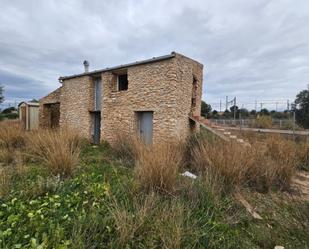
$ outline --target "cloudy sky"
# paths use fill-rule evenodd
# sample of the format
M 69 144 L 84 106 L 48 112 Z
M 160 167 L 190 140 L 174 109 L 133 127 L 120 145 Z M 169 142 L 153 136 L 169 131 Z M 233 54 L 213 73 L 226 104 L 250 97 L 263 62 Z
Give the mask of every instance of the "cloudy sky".
M 226 94 L 231 98 L 236 96 L 239 104 L 252 110 L 256 99 L 259 107 L 260 102 L 284 105 L 287 99 L 293 100 L 296 94 L 309 84 L 309 0 L 216 0 L 197 0 L 193 1 L 169 0 L 110 1 L 106 0 L 53 0 L 26 0 L 0 0 L 0 84 L 4 85 L 7 103 L 41 97 L 60 86 L 57 77 L 83 72 L 83 59 L 89 60 L 91 69 L 98 69 L 166 54 L 175 51 L 196 59 L 204 64 L 204 80 L 203 99 L 212 104 L 217 110 L 220 99 L 224 102 Z

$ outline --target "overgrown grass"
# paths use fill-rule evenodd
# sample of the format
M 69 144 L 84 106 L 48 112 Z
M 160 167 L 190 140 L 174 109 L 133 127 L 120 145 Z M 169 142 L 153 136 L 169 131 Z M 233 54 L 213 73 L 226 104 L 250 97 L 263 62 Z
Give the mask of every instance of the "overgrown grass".
M 270 116 L 263 115 L 259 117 L 255 120 L 255 121 L 253 125 L 253 127 L 260 128 L 269 129 L 267 128 L 272 128 L 272 117 Z
M 28 153 L 42 162 L 47 166 L 52 174 L 66 177 L 72 175 L 79 161 L 80 148 L 81 140 L 77 133 L 68 129 L 61 129 L 59 130 L 40 130 L 37 132 L 31 133 L 27 135 L 27 143 Z
M 299 162 L 298 164 L 300 169 L 304 170 L 309 171 L 309 139 L 308 137 L 305 141 L 301 141 L 298 145 L 297 150 L 297 154 Z
M 124 164 L 129 166 L 133 166 L 136 158 L 137 149 L 141 143 L 137 137 L 138 136 L 129 135 L 125 133 L 119 132 L 116 134 L 116 138 L 112 145 L 113 150 L 113 154 L 124 163 Z
M 86 143 L 82 144 L 76 134 L 64 131 L 40 131 L 36 133 L 28 133 L 23 139 L 23 145 L 14 147 L 16 153 L 27 153 L 33 158 L 22 163 L 0 168 L 0 248 L 272 248 L 276 245 L 282 245 L 286 248 L 305 248 L 309 243 L 307 235 L 309 218 L 307 214 L 308 204 L 302 201 L 296 202 L 280 192 L 275 193 L 270 191 L 266 194 L 259 194 L 255 190 L 265 190 L 288 188 L 290 176 L 294 174 L 296 149 L 293 142 L 274 137 L 255 143 L 250 147 L 244 147 L 218 141 L 207 134 L 190 137 L 189 147 L 185 148 L 183 144 L 171 144 L 146 146 L 138 142 L 129 142 L 117 152 L 105 143 L 99 146 L 92 146 Z M 263 217 L 262 221 L 253 220 L 239 204 L 228 193 L 236 188 L 241 189 L 245 197 Z M 194 180 L 179 175 L 186 167 L 194 171 L 199 177 Z M 277 202 L 270 194 L 277 196 L 282 202 Z M 127 164 L 125 158 L 130 158 L 131 162 Z M 122 160 L 115 160 L 119 155 Z M 135 165 L 134 170 L 129 166 Z
M 135 173 L 137 181 L 147 190 L 169 191 L 173 191 L 175 187 L 176 180 L 178 176 L 180 167 L 183 160 L 183 151 L 181 147 L 177 144 L 167 144 L 145 145 L 140 142 L 136 150 L 136 158 Z
M 222 186 L 220 189 L 226 192 L 229 192 L 236 188 L 249 186 L 261 191 L 267 191 L 270 187 L 289 188 L 293 176 L 296 168 L 297 162 L 295 146 L 292 142 L 276 137 L 269 137 L 264 143 L 256 142 L 249 146 L 244 146 L 234 142 L 226 142 L 218 140 L 211 142 L 207 140 L 201 141 L 198 147 L 193 148 L 194 165 L 197 171 L 202 173 L 206 181 L 211 184 L 210 188 L 218 189 Z
M 10 190 L 4 197 L 0 197 L 0 248 L 151 248 L 259 248 L 263 245 L 274 245 L 274 238 L 267 244 L 269 229 L 267 224 L 274 224 L 274 218 L 262 215 L 265 221 L 259 222 L 253 220 L 245 214 L 245 210 L 236 203 L 228 196 L 218 196 L 216 201 L 202 177 L 194 181 L 182 177 L 176 194 L 168 195 L 150 191 L 141 191 L 136 187 L 134 170 L 127 167 L 121 167 L 121 163 L 112 159 L 107 159 L 111 152 L 110 148 L 104 144 L 94 148 L 89 145 L 83 145 L 80 164 L 72 178 L 63 179 L 50 175 L 47 168 L 35 163 L 26 166 L 27 170 L 17 176 L 12 174 Z M 278 243 L 288 248 L 305 248 L 309 238 L 305 234 L 307 226 L 304 220 L 304 229 L 292 232 L 292 225 L 288 228 L 280 221 L 276 222 L 271 231 L 272 236 L 278 238 Z M 299 204 L 292 213 L 278 209 L 272 210 L 272 206 L 266 209 L 270 212 L 276 212 L 276 217 L 284 217 L 289 220 L 305 218 L 296 216 L 296 209 L 303 213 L 305 209 L 304 204 Z
M 15 159 L 20 149 L 24 146 L 25 140 L 25 135 L 19 122 L 17 121 L 1 121 L 0 124 L 0 162 L 5 163 L 3 164 L 8 164 L 12 163 Z

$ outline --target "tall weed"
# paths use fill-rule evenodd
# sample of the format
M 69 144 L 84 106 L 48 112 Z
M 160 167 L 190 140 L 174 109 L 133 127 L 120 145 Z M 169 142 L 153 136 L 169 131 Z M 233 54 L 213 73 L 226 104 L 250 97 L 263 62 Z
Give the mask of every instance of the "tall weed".
M 75 132 L 68 129 L 61 129 L 59 130 L 40 130 L 36 132 L 27 135 L 27 141 L 28 145 L 29 153 L 43 162 L 49 169 L 54 175 L 71 176 L 79 162 L 80 146 L 81 141 L 79 136 Z
M 25 142 L 24 129 L 23 131 L 22 127 L 18 121 L 1 121 L 0 124 L 0 162 L 7 164 L 14 162 L 16 156 L 16 152 L 22 148 L 24 146 Z
M 176 144 L 164 144 L 144 145 L 143 143 L 139 143 L 138 147 L 136 148 L 135 171 L 136 178 L 144 189 L 148 190 L 171 191 L 174 189 L 176 181 L 183 158 L 183 152 L 180 147 Z
M 210 188 L 221 190 L 225 192 L 229 192 L 236 188 L 248 186 L 252 187 L 260 191 L 266 191 L 272 187 L 277 187 L 286 189 L 289 188 L 292 178 L 294 174 L 297 161 L 296 156 L 295 144 L 280 137 L 269 137 L 262 143 L 257 141 L 250 146 L 243 146 L 235 142 L 225 142 L 221 141 L 211 142 L 205 140 L 199 144 L 199 146 L 193 149 L 194 161 L 193 166 L 202 173 Z

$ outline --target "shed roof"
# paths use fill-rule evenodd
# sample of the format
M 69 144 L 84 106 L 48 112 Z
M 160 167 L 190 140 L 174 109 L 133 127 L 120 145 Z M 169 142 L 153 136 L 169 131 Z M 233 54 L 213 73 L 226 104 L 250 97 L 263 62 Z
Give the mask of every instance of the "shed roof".
M 133 66 L 139 65 L 156 62 L 169 59 L 175 57 L 177 53 L 173 52 L 170 54 L 166 55 L 157 57 L 153 57 L 153 58 L 126 64 L 122 64 L 117 66 L 112 67 L 108 67 L 104 69 L 96 70 L 79 74 L 76 74 L 68 76 L 63 76 L 59 78 L 59 81 L 65 80 L 78 77 L 90 75 L 95 75 L 104 72 L 116 70 Z
M 23 104 L 25 104 L 29 106 L 35 106 L 39 107 L 39 103 L 35 102 L 22 102 L 20 103 L 19 103 L 18 107 L 22 105 Z

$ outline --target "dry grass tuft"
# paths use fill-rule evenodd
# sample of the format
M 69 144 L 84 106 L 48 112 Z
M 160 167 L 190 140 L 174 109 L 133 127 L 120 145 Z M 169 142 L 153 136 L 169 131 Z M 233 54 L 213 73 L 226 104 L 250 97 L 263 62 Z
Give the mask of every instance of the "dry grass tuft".
M 296 145 L 295 142 L 286 139 L 280 136 L 269 136 L 265 141 L 266 146 L 267 150 L 265 154 L 265 159 L 269 158 L 270 161 L 272 161 L 272 168 L 275 174 L 275 179 L 273 179 L 279 187 L 286 189 L 290 187 L 291 181 L 296 169 L 297 163 Z
M 309 138 L 306 139 L 306 140 L 299 143 L 297 149 L 297 155 L 299 167 L 301 169 L 309 171 Z
M 15 165 L 11 167 L 1 167 L 0 165 L 0 198 L 2 198 L 6 196 L 10 191 L 13 183 L 12 182 L 13 177 L 19 176 L 17 177 L 23 177 L 27 172 L 27 168 L 22 164 L 19 165 Z
M 11 179 L 12 175 L 10 171 L 0 167 L 0 198 L 2 198 L 9 193 L 10 189 Z
M 24 136 L 24 132 L 19 122 L 17 121 L 13 121 L 7 120 L 9 121 L 4 121 L 0 122 L 0 162 L 2 162 L 6 164 L 9 164 L 13 162 L 15 158 L 15 152 L 19 150 L 24 146 L 25 142 Z
M 117 241 L 118 246 L 122 248 L 126 245 L 130 244 L 134 238 L 138 241 L 142 241 L 147 238 L 147 234 L 153 236 L 153 245 L 147 245 L 153 248 L 159 241 L 160 245 L 160 248 L 181 248 L 181 244 L 186 230 L 184 222 L 185 217 L 184 212 L 184 206 L 175 200 L 168 202 L 163 202 L 154 192 L 150 192 L 145 198 L 135 198 L 132 206 L 127 203 L 121 205 L 116 202 L 112 210 L 113 217 L 117 233 L 118 234 Z
M 261 115 L 263 116 L 258 117 L 255 122 L 254 125 L 254 127 L 261 128 L 272 128 L 272 120 L 271 116 Z
M 140 141 L 139 140 L 136 136 L 128 135 L 128 134 L 120 132 L 116 134 L 116 139 L 112 145 L 113 150 L 116 157 L 130 164 L 134 164 L 134 161 L 136 157 L 136 149 L 139 145 Z
M 135 173 L 136 177 L 141 185 L 147 190 L 171 191 L 174 189 L 177 177 L 183 158 L 183 152 L 178 145 L 174 144 L 165 144 L 145 145 L 140 142 L 136 150 L 136 162 Z
M 68 129 L 61 129 L 59 130 L 40 130 L 37 132 L 27 134 L 27 139 L 29 154 L 42 161 L 49 169 L 54 175 L 69 176 L 73 174 L 74 170 L 78 164 L 79 160 L 80 148 L 81 140 L 79 136 L 75 132 Z
M 232 142 L 226 143 L 227 142 L 218 141 L 211 143 L 206 140 L 202 142 L 193 150 L 194 160 L 194 165 L 203 175 L 210 188 L 214 191 L 218 191 L 229 192 L 236 188 L 248 186 L 252 187 L 260 191 L 265 191 L 274 186 L 285 189 L 289 188 L 297 164 L 296 155 L 295 144 L 280 137 L 269 137 L 263 143 L 257 142 L 253 143 L 251 147 L 243 146 L 237 143 Z

